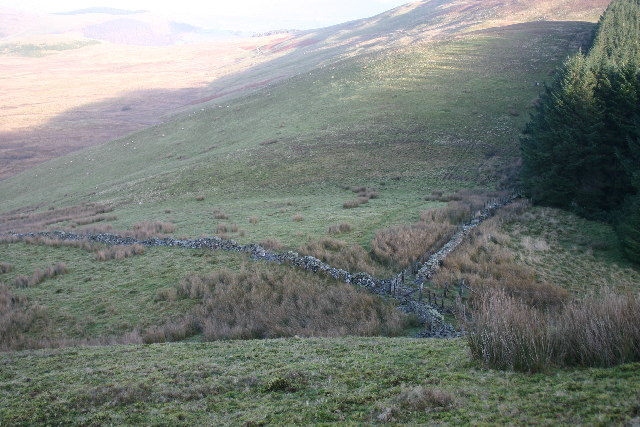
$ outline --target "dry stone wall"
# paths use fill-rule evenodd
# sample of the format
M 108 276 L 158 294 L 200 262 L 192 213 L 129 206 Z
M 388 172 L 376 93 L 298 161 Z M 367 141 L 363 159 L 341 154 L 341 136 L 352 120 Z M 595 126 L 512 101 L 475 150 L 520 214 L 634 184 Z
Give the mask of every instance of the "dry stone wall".
M 192 239 L 154 238 L 143 240 L 108 233 L 84 234 L 62 231 L 27 233 L 3 233 L 21 239 L 32 237 L 44 237 L 69 241 L 87 240 L 108 245 L 128 245 L 139 244 L 149 247 L 173 247 L 191 249 L 204 249 L 246 253 L 254 260 L 290 265 L 307 271 L 326 274 L 340 281 L 358 286 L 378 295 L 391 297 L 399 302 L 399 309 L 405 312 L 414 314 L 427 328 L 417 336 L 422 337 L 449 338 L 461 336 L 452 326 L 445 321 L 437 305 L 423 302 L 421 298 L 415 299 L 416 292 L 422 294 L 422 283 L 434 275 L 443 259 L 455 249 L 474 228 L 491 216 L 501 207 L 514 200 L 517 196 L 491 203 L 474 219 L 461 227 L 460 231 L 436 253 L 431 256 L 423 264 L 412 267 L 418 272 L 416 282 L 419 287 L 405 285 L 406 270 L 390 279 L 380 279 L 363 272 L 352 273 L 342 269 L 335 268 L 312 256 L 301 256 L 295 252 L 272 252 L 256 244 L 241 245 L 234 241 L 213 237 Z

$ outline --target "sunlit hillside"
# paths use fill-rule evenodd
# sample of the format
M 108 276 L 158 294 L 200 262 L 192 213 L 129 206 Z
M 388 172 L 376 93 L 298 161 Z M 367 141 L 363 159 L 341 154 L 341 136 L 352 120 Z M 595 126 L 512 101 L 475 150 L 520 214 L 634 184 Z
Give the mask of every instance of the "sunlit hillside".
M 180 234 L 193 235 L 210 232 L 216 227 L 210 212 L 215 208 L 225 210 L 236 222 L 254 214 L 261 218 L 260 226 L 246 232 L 245 241 L 274 237 L 292 245 L 305 240 L 307 234 L 323 233 L 327 226 L 345 219 L 354 222 L 354 239 L 366 244 L 375 229 L 412 219 L 418 210 L 429 206 L 422 198 L 431 191 L 499 185 L 517 156 L 517 138 L 540 87 L 559 62 L 590 39 L 591 23 L 538 21 L 465 32 L 491 11 L 492 19 L 500 20 L 512 12 L 511 5 L 487 9 L 471 2 L 466 10 L 460 3 L 423 2 L 413 4 L 371 19 L 304 34 L 290 40 L 263 46 L 261 52 L 274 52 L 278 57 L 211 83 L 211 93 L 166 123 L 115 141 L 53 161 L 0 183 L 5 211 L 29 207 L 38 209 L 96 201 L 113 205 L 119 218 L 114 227 L 127 227 L 141 220 L 173 220 Z M 359 210 L 356 218 L 341 205 L 350 195 L 342 186 L 362 185 L 376 188 L 382 197 Z M 306 220 L 290 228 L 290 217 L 300 212 Z M 538 17 L 531 10 L 525 20 Z
M 620 318 L 626 329 L 610 328 L 589 345 L 589 350 L 637 329 L 640 269 L 623 256 L 611 224 L 584 219 L 558 209 L 534 206 L 519 194 L 520 138 L 543 92 L 567 57 L 591 46 L 599 18 L 610 0 L 423 0 L 372 17 L 327 28 L 212 44 L 138 48 L 94 43 L 58 51 L 38 49 L 39 58 L 20 56 L 25 51 L 0 51 L 0 74 L 11 96 L 1 100 L 0 161 L 0 257 L 0 425 L 66 424 L 73 425 L 489 424 L 635 425 L 640 412 L 637 390 L 639 366 L 625 358 L 632 346 L 618 345 L 610 363 L 555 362 L 568 360 L 571 329 L 577 322 L 543 323 L 557 311 L 594 327 L 592 337 Z M 532 340 L 517 343 L 559 349 L 546 360 L 536 352 L 519 366 L 496 367 L 480 357 L 469 332 L 493 290 L 516 309 L 491 319 L 504 328 L 526 324 Z M 46 79 L 32 69 L 35 63 L 50 68 Z M 539 324 L 558 326 L 547 335 Z M 516 358 L 508 350 L 495 359 Z

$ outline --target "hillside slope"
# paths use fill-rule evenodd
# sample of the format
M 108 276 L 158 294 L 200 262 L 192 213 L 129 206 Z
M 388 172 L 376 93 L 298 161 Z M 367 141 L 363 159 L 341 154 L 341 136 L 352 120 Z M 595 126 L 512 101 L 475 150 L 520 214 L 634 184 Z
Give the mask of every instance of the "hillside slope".
M 636 385 L 640 379 L 640 365 L 631 364 L 609 369 L 556 370 L 543 374 L 522 374 L 480 369 L 469 366 L 464 344 L 460 341 L 364 338 L 322 339 L 294 339 L 284 340 L 178 344 L 54 350 L 0 355 L 0 364 L 4 367 L 0 376 L 0 420 L 12 425 L 59 423 L 67 425 L 110 424 L 126 425 L 141 424 L 196 425 L 368 424 L 387 423 L 416 425 L 517 424 L 621 425 L 636 422 L 639 408 Z
M 0 231 L 73 228 L 75 232 L 117 230 L 133 235 L 173 234 L 176 238 L 216 234 L 282 251 L 314 247 L 331 251 L 352 270 L 370 268 L 380 278 L 399 273 L 395 265 L 373 258 L 372 239 L 382 228 L 430 221 L 423 211 L 478 194 L 464 189 L 492 189 L 513 184 L 520 132 L 545 82 L 567 55 L 586 45 L 606 1 L 437 0 L 414 3 L 371 19 L 266 41 L 237 63 L 256 63 L 208 84 L 159 124 L 31 168 L 0 183 Z M 0 236 L 0 308 L 8 313 L 0 319 L 0 348 L 29 348 L 94 343 L 104 346 L 0 352 L 0 424 L 92 424 L 248 425 L 330 423 L 467 424 L 635 424 L 640 413 L 637 362 L 606 369 L 550 367 L 540 374 L 488 370 L 471 361 L 464 337 L 450 340 L 401 338 L 418 332 L 415 318 L 398 313 L 391 298 L 381 298 L 329 277 L 251 258 L 248 254 L 172 247 L 119 247 Z M 509 276 L 511 267 L 560 286 L 577 298 L 613 283 L 623 291 L 637 291 L 640 271 L 621 260 L 611 227 L 552 209 L 529 208 L 523 201 L 509 220 L 496 216 L 469 238 L 472 248 L 458 256 L 475 267 L 466 274 Z M 460 264 L 443 264 L 442 281 L 459 283 Z M 147 345 L 105 344 L 180 341 L 184 342 Z M 426 284 L 431 303 L 431 289 L 442 291 L 436 282 Z M 234 341 L 225 338 L 288 338 Z
M 237 98 L 271 83 L 310 71 L 344 58 L 397 48 L 436 39 L 453 37 L 481 29 L 542 20 L 595 20 L 607 1 L 600 0 L 577 4 L 571 1 L 537 2 L 533 5 L 509 0 L 482 2 L 469 0 L 453 2 L 436 0 L 413 3 L 377 16 L 320 30 L 246 41 L 213 45 L 199 43 L 185 47 L 126 47 L 112 44 L 84 47 L 85 29 L 90 27 L 101 33 L 117 24 L 109 14 L 88 14 L 64 16 L 31 16 L 6 12 L 0 13 L 0 32 L 5 33 L 0 50 L 11 54 L 4 57 L 0 72 L 6 78 L 8 95 L 3 102 L 0 131 L 0 178 L 7 177 L 41 162 L 83 147 L 95 145 L 165 121 L 178 110 L 205 100 Z M 125 16 L 134 28 L 145 27 L 140 34 L 168 40 L 172 38 L 171 24 L 143 14 Z M 105 39 L 115 42 L 137 36 L 118 27 Z M 189 41 L 203 41 L 201 35 L 193 35 Z M 15 53 L 43 58 L 16 57 Z M 47 36 L 51 31 L 68 35 Z M 45 76 L 42 69 L 50 70 Z M 134 26 L 131 16 L 137 19 Z M 102 37 L 92 33 L 90 37 Z
M 517 137 L 526 119 L 528 108 L 539 92 L 536 82 L 544 81 L 557 64 L 591 37 L 592 24 L 581 22 L 530 22 L 480 30 L 494 22 L 513 22 L 514 8 L 523 8 L 519 2 L 495 2 L 483 9 L 477 2 L 428 1 L 411 4 L 375 18 L 303 34 L 298 37 L 261 47 L 261 52 L 272 51 L 280 56 L 247 71 L 218 80 L 211 87 L 213 93 L 169 122 L 101 146 L 78 152 L 35 168 L 0 183 L 4 211 L 101 201 L 115 206 L 119 219 L 114 225 L 124 229 L 141 220 L 173 220 L 182 234 L 210 233 L 215 226 L 210 209 L 223 208 L 235 222 L 254 214 L 261 218 L 260 226 L 244 237 L 245 241 L 276 237 L 291 245 L 305 241 L 307 235 L 317 235 L 336 222 L 350 220 L 358 231 L 350 237 L 366 245 L 376 228 L 411 220 L 419 209 L 430 206 L 420 198 L 431 191 L 496 185 L 517 156 Z M 378 188 L 381 197 L 359 209 L 357 217 L 342 208 L 342 202 L 350 197 L 342 186 L 363 185 Z M 302 213 L 305 221 L 291 228 L 291 214 Z M 521 15 L 528 20 L 538 17 L 536 7 Z M 557 11 L 567 2 L 554 2 Z M 196 195 L 206 198 L 204 203 L 196 202 Z M 592 14 L 592 4 L 581 12 Z
M 271 37 L 180 46 L 152 47 L 120 46 L 83 39 L 79 40 L 48 36 L 43 39 L 0 45 L 1 58 L 0 75 L 4 82 L 3 89 L 7 95 L 0 102 L 0 178 L 6 178 L 32 166 L 75 150 L 102 143 L 164 121 L 177 110 L 212 93 L 207 86 L 213 78 L 243 70 L 267 58 L 255 58 L 253 53 L 258 46 L 282 37 Z

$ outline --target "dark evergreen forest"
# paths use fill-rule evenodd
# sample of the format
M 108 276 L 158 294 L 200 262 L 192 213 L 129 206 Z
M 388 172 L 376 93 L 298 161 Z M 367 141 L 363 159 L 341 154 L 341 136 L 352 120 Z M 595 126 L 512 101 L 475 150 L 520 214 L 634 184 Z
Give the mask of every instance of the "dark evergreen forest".
M 523 164 L 521 175 L 524 191 L 537 204 L 565 208 L 587 218 L 613 222 L 616 226 L 623 250 L 630 259 L 640 263 L 640 0 L 613 0 L 599 22 L 593 43 L 588 53 L 580 53 L 568 59 L 543 94 L 521 141 Z

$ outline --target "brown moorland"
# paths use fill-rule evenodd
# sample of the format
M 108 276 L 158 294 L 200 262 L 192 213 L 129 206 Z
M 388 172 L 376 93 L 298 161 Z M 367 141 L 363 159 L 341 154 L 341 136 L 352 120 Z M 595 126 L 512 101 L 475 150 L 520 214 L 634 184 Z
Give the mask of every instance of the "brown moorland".
M 534 3 L 509 0 L 465 0 L 442 5 L 429 1 L 411 3 L 376 17 L 298 34 L 279 34 L 265 37 L 175 46 L 130 46 L 107 43 L 94 44 L 74 49 L 47 52 L 39 57 L 18 56 L 1 51 L 0 78 L 3 82 L 3 96 L 0 100 L 0 180 L 45 161 L 75 150 L 108 141 L 165 121 L 170 116 L 200 103 L 218 100 L 222 101 L 326 64 L 331 60 L 395 46 L 403 46 L 423 40 L 454 37 L 470 32 L 541 20 L 596 20 L 609 0 L 541 0 Z M 4 32 L 17 29 L 8 25 L 14 21 L 24 27 L 25 16 L 13 17 L 0 10 L 0 22 Z M 404 20 L 410 11 L 413 17 L 404 26 L 407 30 L 395 31 L 378 24 Z M 38 34 L 39 41 L 61 43 L 60 35 Z M 22 41 L 11 36 L 11 43 L 32 42 L 34 35 Z M 486 19 L 476 20 L 480 9 Z M 0 44 L 8 42 L 5 36 Z
M 0 179 L 6 178 L 37 164 L 72 151 L 111 140 L 164 121 L 167 115 L 178 112 L 183 107 L 214 98 L 222 89 L 208 84 L 220 77 L 237 72 L 268 58 L 256 54 L 256 48 L 261 45 L 278 41 L 288 36 L 276 36 L 192 45 L 154 47 L 117 45 L 104 43 L 38 57 L 3 55 L 0 67 L 4 95 L 0 101 Z M 244 90 L 262 86 L 269 82 L 256 81 Z M 243 89 L 225 87 L 225 93 Z

